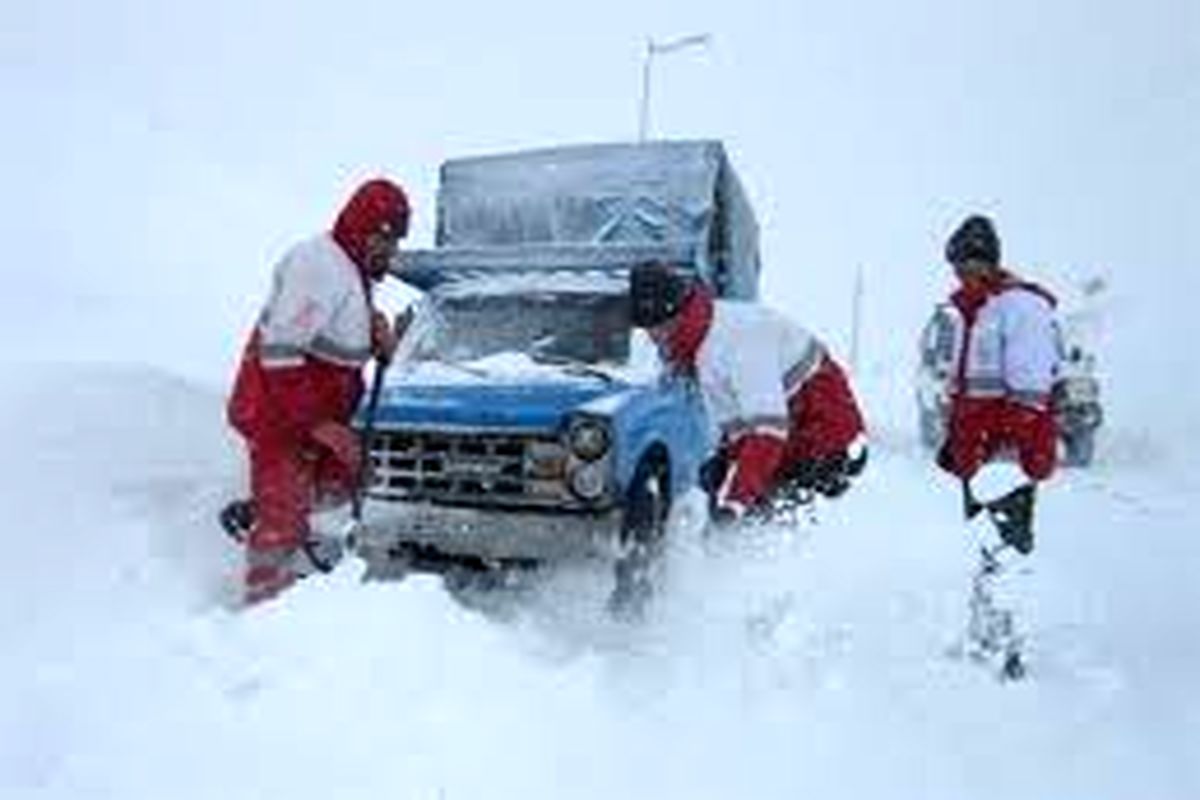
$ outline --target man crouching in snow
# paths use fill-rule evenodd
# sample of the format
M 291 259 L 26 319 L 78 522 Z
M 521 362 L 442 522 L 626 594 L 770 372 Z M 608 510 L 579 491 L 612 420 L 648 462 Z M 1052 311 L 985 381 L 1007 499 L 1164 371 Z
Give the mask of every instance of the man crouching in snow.
M 1015 633 L 1011 610 L 996 605 L 992 590 L 1000 587 L 1011 593 L 1013 579 L 1021 572 L 1010 562 L 1028 555 L 1033 549 L 1033 508 L 1036 484 L 1050 477 L 1056 466 L 1057 429 L 1049 398 L 1057 362 L 1053 297 L 1043 288 L 1019 279 L 1000 266 L 1000 242 L 992 222 L 984 216 L 970 216 L 955 231 L 946 244 L 945 258 L 953 267 L 960 286 L 950 300 L 960 316 L 962 334 L 955 351 L 947 435 L 937 459 L 939 466 L 961 479 L 966 517 L 986 520 L 981 554 L 983 561 L 973 589 L 969 635 L 977 657 L 1001 656 L 1005 678 L 1022 677 L 1021 638 Z M 996 583 L 1003 574 L 1006 587 Z
M 228 421 L 247 441 L 252 501 L 243 508 L 247 523 L 244 600 L 252 604 L 276 595 L 296 580 L 310 535 L 308 516 L 316 500 L 344 499 L 357 488 L 362 456 L 358 438 L 348 425 L 363 391 L 362 369 L 372 355 L 384 363 L 393 356 L 397 334 L 372 303 L 372 283 L 382 280 L 409 226 L 409 205 L 403 189 L 388 180 L 374 179 L 360 186 L 338 215 L 332 230 L 295 245 L 275 267 L 270 294 L 245 348 L 227 408 Z
M 711 514 L 716 522 L 736 521 L 748 515 L 769 516 L 775 504 L 803 497 L 805 502 L 816 492 L 832 498 L 842 494 L 867 463 L 863 419 L 844 372 L 817 338 L 776 312 L 755 303 L 716 300 L 708 287 L 663 263 L 651 262 L 638 265 L 631 272 L 632 323 L 648 330 L 668 364 L 697 380 L 709 415 L 721 434 L 717 453 L 703 468 L 700 482 L 709 493 Z

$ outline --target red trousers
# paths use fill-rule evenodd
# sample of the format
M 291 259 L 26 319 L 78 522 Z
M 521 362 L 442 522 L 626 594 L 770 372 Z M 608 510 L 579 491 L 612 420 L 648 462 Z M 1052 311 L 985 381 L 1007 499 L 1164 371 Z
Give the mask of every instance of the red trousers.
M 1057 426 L 1051 409 L 1036 409 L 1002 398 L 974 398 L 960 397 L 955 399 L 950 416 L 949 433 L 942 462 L 945 468 L 962 478 L 970 479 L 983 464 L 1006 451 L 1014 452 L 1026 476 L 1033 480 L 1045 480 L 1054 472 L 1057 461 Z
M 250 549 L 294 548 L 303 543 L 309 534 L 309 516 L 316 503 L 337 502 L 348 497 L 356 480 L 338 460 L 313 449 L 302 447 L 289 436 L 262 437 L 249 441 L 251 495 L 255 502 L 257 517 L 248 539 Z
M 296 579 L 291 560 L 310 535 L 309 516 L 315 504 L 342 500 L 350 494 L 356 478 L 339 462 L 331 457 L 301 446 L 290 436 L 262 437 L 248 440 L 251 492 L 256 512 L 255 522 L 248 534 L 244 588 L 246 602 L 257 602 L 278 594 Z

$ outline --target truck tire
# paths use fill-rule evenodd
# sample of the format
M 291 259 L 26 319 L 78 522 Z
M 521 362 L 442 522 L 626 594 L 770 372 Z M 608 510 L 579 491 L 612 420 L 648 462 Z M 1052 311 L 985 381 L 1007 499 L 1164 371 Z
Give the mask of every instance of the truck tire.
M 665 459 L 652 454 L 642 459 L 628 488 L 621 534 L 620 553 L 614 565 L 614 587 L 608 601 L 609 612 L 619 619 L 634 621 L 643 618 L 648 602 L 653 594 L 654 572 L 660 561 L 665 541 L 666 526 L 671 504 L 668 468 Z

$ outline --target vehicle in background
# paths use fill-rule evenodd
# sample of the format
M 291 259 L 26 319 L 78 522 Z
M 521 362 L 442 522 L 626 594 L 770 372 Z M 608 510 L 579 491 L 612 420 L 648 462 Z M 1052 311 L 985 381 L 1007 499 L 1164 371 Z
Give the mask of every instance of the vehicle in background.
M 958 316 L 949 303 L 939 303 L 922 330 L 918 347 L 919 358 L 915 386 L 917 404 L 919 441 L 926 448 L 934 452 L 941 447 L 949 412 L 952 378 L 951 371 L 953 366 L 957 340 L 960 335 Z
M 1053 389 L 1052 401 L 1055 409 L 1062 446 L 1063 463 L 1070 466 L 1087 466 L 1092 463 L 1095 452 L 1095 438 L 1104 418 L 1094 354 L 1087 352 L 1080 344 L 1068 342 L 1065 335 L 1060 335 L 1060 355 L 1059 370 Z

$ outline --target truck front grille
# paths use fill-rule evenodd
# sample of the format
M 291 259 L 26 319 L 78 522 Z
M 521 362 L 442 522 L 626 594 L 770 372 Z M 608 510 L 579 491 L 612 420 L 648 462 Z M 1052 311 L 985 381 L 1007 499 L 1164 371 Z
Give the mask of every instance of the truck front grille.
M 378 430 L 373 432 L 370 447 L 371 482 L 367 492 L 374 498 L 413 501 L 423 500 L 468 505 L 562 508 L 581 505 L 568 488 L 566 480 L 567 450 L 557 436 L 515 433 L 423 431 L 419 430 Z

